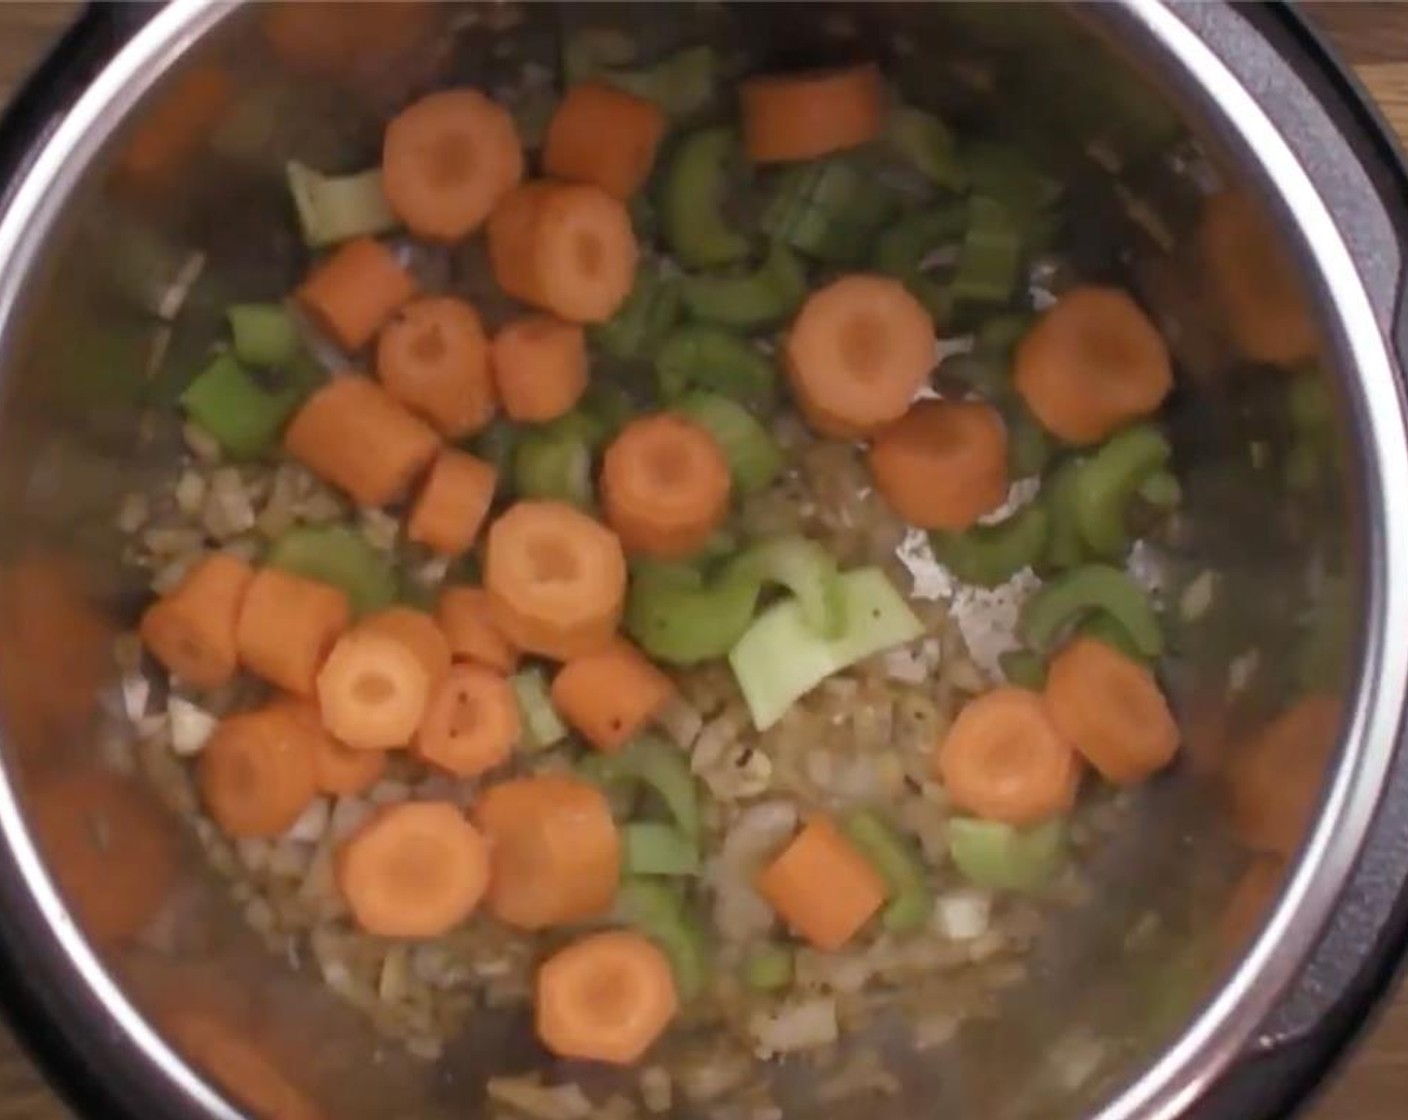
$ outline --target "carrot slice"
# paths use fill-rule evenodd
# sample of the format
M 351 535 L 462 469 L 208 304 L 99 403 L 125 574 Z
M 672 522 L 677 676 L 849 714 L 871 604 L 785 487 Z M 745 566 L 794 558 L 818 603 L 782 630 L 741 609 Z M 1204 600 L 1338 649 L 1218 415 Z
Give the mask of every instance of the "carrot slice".
M 357 350 L 368 344 L 393 313 L 416 294 L 417 285 L 410 273 L 402 267 L 386 246 L 368 236 L 345 242 L 317 266 L 296 292 L 298 302 L 340 346 L 348 350 Z
M 1050 663 L 1044 693 L 1045 705 L 1059 733 L 1076 748 L 1101 775 L 1114 784 L 1129 785 L 1140 782 L 1170 763 L 1180 742 L 1180 732 L 1157 681 L 1146 667 L 1103 641 L 1080 637 L 1063 648 Z
M 446 636 L 453 656 L 476 662 L 505 675 L 512 674 L 518 667 L 519 652 L 497 628 L 493 620 L 489 596 L 481 587 L 447 587 L 442 591 L 437 607 L 437 619 Z
M 677 693 L 673 681 L 627 641 L 618 638 L 602 651 L 569 661 L 557 675 L 551 684 L 551 701 L 562 717 L 600 751 L 615 752 L 648 723 Z
M 479 315 L 469 303 L 449 295 L 417 299 L 405 305 L 381 332 L 377 347 L 377 377 L 393 397 L 436 427 L 447 438 L 456 439 L 479 432 L 494 416 L 495 398 L 489 363 L 489 345 Z
M 667 412 L 637 419 L 622 429 L 605 453 L 601 475 L 601 487 L 605 517 L 628 551 L 666 559 L 686 557 L 702 548 L 727 516 L 731 491 L 731 477 L 728 462 L 714 437 L 704 428 L 681 415 Z
M 336 882 L 358 926 L 376 936 L 423 939 L 441 936 L 471 916 L 486 892 L 489 876 L 489 853 L 484 838 L 453 803 L 428 801 L 385 806 L 372 815 L 339 849 L 336 862 Z
M 1199 235 L 1199 246 L 1216 301 L 1223 311 L 1234 343 L 1245 358 L 1291 368 L 1315 356 L 1320 346 L 1298 266 L 1285 251 L 1264 207 L 1242 191 L 1225 191 L 1206 199 Z
M 489 530 L 484 583 L 495 625 L 515 648 L 558 659 L 582 656 L 605 647 L 618 629 L 624 604 L 626 568 L 620 542 L 610 530 L 568 504 L 556 502 L 518 502 L 494 523 Z
M 284 833 L 298 818 L 318 793 L 314 763 L 317 736 L 284 704 L 276 702 L 263 708 L 230 716 L 221 722 L 200 754 L 197 771 L 198 783 L 207 811 L 226 834 L 235 837 L 273 837 Z
M 1068 811 L 1074 803 L 1081 772 L 1080 760 L 1051 718 L 1037 693 L 1004 685 L 975 698 L 963 708 L 947 734 L 935 745 L 934 768 L 954 804 L 980 817 L 1019 826 L 1034 824 Z
M 631 931 L 618 930 L 587 935 L 559 951 L 542 965 L 537 976 L 535 1007 L 536 1030 L 545 1047 L 559 1057 L 628 1065 L 638 1060 L 660 1036 L 678 1012 L 679 1000 L 669 959 L 649 938 Z
M 624 301 L 633 286 L 639 250 L 626 206 L 599 187 L 588 184 L 538 183 L 528 183 L 507 195 L 492 214 L 487 228 L 490 264 L 501 289 L 513 297 L 573 322 L 605 322 Z
M 495 918 L 523 929 L 538 929 L 597 917 L 610 908 L 619 879 L 620 838 L 609 805 L 597 786 L 566 776 L 548 775 L 507 781 L 488 788 L 475 806 L 472 814 L 490 845 L 491 873 L 487 904 Z
M 360 626 L 341 636 L 317 675 L 317 697 L 324 724 L 328 731 L 352 749 L 383 750 L 406 746 L 410 742 L 423 717 L 432 687 L 431 676 L 417 650 L 400 636 Z
M 316 705 L 299 697 L 288 696 L 274 702 L 283 706 L 289 717 L 297 722 L 307 736 L 312 752 L 315 782 L 319 792 L 339 796 L 355 796 L 364 792 L 380 780 L 386 769 L 386 754 L 378 751 L 352 750 L 329 734 L 323 726 L 320 713 Z
M 358 504 L 371 507 L 387 505 L 405 493 L 414 478 L 433 460 L 441 443 L 435 431 L 391 397 L 379 384 L 363 376 L 336 377 L 307 400 L 284 432 L 284 450 L 318 476 L 348 493 Z
M 415 740 L 414 751 L 424 760 L 460 777 L 476 777 L 507 761 L 521 734 L 520 712 L 514 689 L 505 677 L 477 665 L 461 664 L 454 667 L 432 695 Z
M 992 406 L 980 401 L 927 400 L 916 403 L 902 418 L 876 432 L 867 457 L 878 492 L 903 519 L 922 529 L 964 530 L 1003 504 L 1008 493 L 1007 434 L 1001 415 Z
M 1155 326 L 1129 295 L 1117 289 L 1087 286 L 1070 290 L 1042 315 L 1017 346 L 1013 383 L 1029 409 L 1046 429 L 1065 442 L 1076 445 L 1096 444 L 1132 421 L 1155 412 L 1173 387 L 1169 351 Z
M 572 409 L 587 389 L 588 365 L 585 335 L 581 327 L 546 315 L 530 315 L 515 320 L 505 325 L 494 339 L 492 351 L 492 366 L 497 391 L 505 412 L 511 419 L 535 423 L 543 423 L 556 419 Z
M 214 1082 L 248 1111 L 249 1115 L 276 1120 L 321 1120 L 322 1114 L 304 1091 L 298 1088 L 254 1036 L 207 1012 L 184 1011 L 169 1016 L 163 1025 L 166 1033 L 180 1050 Z
M 871 431 L 903 415 L 935 364 L 936 342 L 933 324 L 927 312 L 899 281 L 872 275 L 849 275 L 810 294 L 785 340 L 785 363 L 797 405 L 811 426 L 822 434 L 848 438 Z
M 868 922 L 886 901 L 887 888 L 882 876 L 827 817 L 817 817 L 811 821 L 757 877 L 756 889 L 794 931 L 820 949 L 838 950 Z
M 134 189 L 150 193 L 173 184 L 196 165 L 198 152 L 210 133 L 229 112 L 237 93 L 236 79 L 227 67 L 207 62 L 186 69 L 161 91 L 155 101 L 145 106 L 138 127 L 129 133 L 116 157 L 116 165 L 123 177 L 130 180 Z
M 456 241 L 478 229 L 498 201 L 521 180 L 524 170 L 523 150 L 511 115 L 477 90 L 460 89 L 435 92 L 410 105 L 392 120 L 385 130 L 382 160 L 383 188 L 390 207 L 413 233 L 433 240 Z
M 413 652 L 425 670 L 432 689 L 438 686 L 450 669 L 451 653 L 447 640 L 436 619 L 428 612 L 405 606 L 393 606 L 364 618 L 359 624 L 359 629 L 386 635 L 402 642 Z
M 317 673 L 332 646 L 349 625 L 351 613 L 346 595 L 338 588 L 275 568 L 264 568 L 255 575 L 244 598 L 237 623 L 236 638 L 241 664 L 254 674 L 296 695 L 312 696 Z
M 124 940 L 140 932 L 156 914 L 174 884 L 178 869 L 178 839 L 173 825 L 147 790 L 122 775 L 91 768 L 50 773 L 31 787 L 28 800 L 33 827 L 43 855 L 84 934 L 97 945 Z
M 636 193 L 648 178 L 668 123 L 663 112 L 652 102 L 601 83 L 584 83 L 569 88 L 549 123 L 544 143 L 543 166 L 546 173 L 561 179 L 594 184 L 619 199 L 626 200 Z
M 808 160 L 864 144 L 879 137 L 884 125 L 884 92 L 880 72 L 873 63 L 858 66 L 785 74 L 762 75 L 744 80 L 740 89 L 741 108 L 745 148 L 750 159 L 758 163 Z
M 249 566 L 237 557 L 217 552 L 199 561 L 172 591 L 146 609 L 138 631 L 150 653 L 176 677 L 198 688 L 214 689 L 228 682 L 238 669 L 236 627 L 243 601 L 254 575 Z
M 459 556 L 470 550 L 488 516 L 497 483 L 497 471 L 493 466 L 465 452 L 447 448 L 439 452 L 412 508 L 407 524 L 407 536 L 411 541 L 424 544 L 443 556 Z

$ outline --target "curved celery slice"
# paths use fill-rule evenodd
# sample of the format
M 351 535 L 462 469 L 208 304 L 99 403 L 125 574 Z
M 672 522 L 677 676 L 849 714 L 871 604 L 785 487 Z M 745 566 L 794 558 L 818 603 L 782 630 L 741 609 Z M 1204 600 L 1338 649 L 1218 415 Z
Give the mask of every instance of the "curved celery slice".
M 871 810 L 857 810 L 842 820 L 842 831 L 885 881 L 889 891 L 889 897 L 881 918 L 883 926 L 892 933 L 909 933 L 924 927 L 931 915 L 933 901 L 924 865 L 913 843 Z
M 784 536 L 760 542 L 739 556 L 736 563 L 740 570 L 753 572 L 760 581 L 780 585 L 792 593 L 805 623 L 815 633 L 824 638 L 837 638 L 845 632 L 847 619 L 845 602 L 842 595 L 841 578 L 834 556 L 820 543 L 798 536 Z
M 1093 612 L 1103 612 L 1113 617 L 1142 656 L 1155 659 L 1163 652 L 1164 636 L 1158 618 L 1144 590 L 1124 571 L 1109 565 L 1092 563 L 1071 569 L 1050 580 L 1025 602 L 1018 624 L 1019 634 L 1028 648 L 1038 651 L 1048 651 L 1067 627 Z
M 783 464 L 782 454 L 768 430 L 743 406 L 720 394 L 692 391 L 673 404 L 672 408 L 695 421 L 712 435 L 721 448 L 728 463 L 735 487 L 739 493 L 746 496 L 767 488 L 781 472 Z
M 659 797 L 682 836 L 693 844 L 697 844 L 701 826 L 697 784 L 690 769 L 688 758 L 681 749 L 655 736 L 643 735 L 632 740 L 616 755 L 591 754 L 580 766 L 581 775 L 601 785 L 643 784 Z
M 792 950 L 784 945 L 767 942 L 752 946 L 746 951 L 742 966 L 742 973 L 745 985 L 756 991 L 765 992 L 782 990 L 790 986 L 794 972 L 794 956 Z
M 752 246 L 749 238 L 740 233 L 724 211 L 735 166 L 742 163 L 742 149 L 736 131 L 720 126 L 697 132 L 680 142 L 665 172 L 661 193 L 662 229 L 673 254 L 685 267 L 709 267 L 729 264 L 746 259 Z
M 698 875 L 701 866 L 697 840 L 693 840 L 672 824 L 655 821 L 632 821 L 621 828 L 622 866 L 625 873 L 633 875 L 649 875 L 673 877 Z
M 240 362 L 260 367 L 283 368 L 293 361 L 300 351 L 300 341 L 297 327 L 287 308 L 278 303 L 234 304 L 226 312 L 231 331 L 233 351 Z
M 276 450 L 282 428 L 308 393 L 302 385 L 291 383 L 276 389 L 267 388 L 230 353 L 219 353 L 181 394 L 180 403 L 192 422 L 206 432 L 233 458 L 255 460 Z
M 593 501 L 592 454 L 588 439 L 569 425 L 556 428 L 550 427 L 527 432 L 517 444 L 513 457 L 513 484 L 515 492 L 520 498 L 557 500 L 583 508 L 589 507 Z
M 1054 819 L 1031 829 L 1018 829 L 1004 823 L 973 818 L 957 817 L 948 822 L 948 838 L 950 853 L 956 867 L 971 882 L 987 888 L 1014 891 L 1031 891 L 1045 884 L 1060 870 L 1066 859 L 1066 834 L 1064 820 Z
M 673 401 L 692 388 L 716 392 L 763 412 L 771 409 L 776 397 L 777 374 L 773 361 L 744 339 L 720 328 L 696 324 L 678 327 L 663 339 L 655 355 L 654 362 L 660 394 L 667 401 Z
M 286 176 L 305 242 L 311 247 L 318 248 L 359 236 L 381 233 L 396 228 L 400 222 L 385 199 L 380 169 L 373 169 L 347 176 L 327 176 L 294 160 L 286 164 Z
M 808 624 L 800 602 L 795 597 L 774 605 L 752 623 L 728 655 L 730 663 L 758 731 L 772 726 L 793 702 L 829 676 L 883 650 L 913 640 L 923 634 L 923 626 L 881 570 L 870 566 L 839 575 L 839 594 L 845 617 L 844 629 L 834 638 L 825 638 Z
M 551 702 L 547 684 L 543 672 L 535 667 L 520 671 L 509 679 L 518 704 L 524 730 L 524 743 L 531 750 L 543 750 L 561 741 L 567 733 Z
M 963 188 L 964 178 L 962 167 L 956 155 L 952 133 L 938 117 L 915 107 L 901 105 L 891 110 L 886 123 L 886 141 L 929 180 L 939 186 L 954 190 Z
M 635 928 L 658 944 L 670 960 L 681 1001 L 687 1001 L 697 996 L 705 986 L 708 970 L 708 945 L 702 926 L 688 911 L 681 893 L 667 881 L 629 876 L 620 883 L 615 902 L 615 913 L 622 922 Z
M 267 565 L 330 584 L 344 591 L 355 614 L 360 616 L 390 605 L 396 599 L 397 585 L 390 557 L 376 549 L 359 533 L 343 525 L 305 526 L 290 528 L 274 542 L 266 560 Z
M 1074 485 L 1073 497 L 1075 517 L 1083 538 L 1094 555 L 1117 559 L 1129 549 L 1129 505 L 1144 483 L 1164 469 L 1171 455 L 1169 440 L 1155 427 L 1147 424 L 1129 428 L 1112 437 L 1082 465 Z
M 740 330 L 752 330 L 786 319 L 801 303 L 807 294 L 807 279 L 804 264 L 789 247 L 780 241 L 773 241 L 763 262 L 753 271 L 738 275 L 714 273 L 688 275 L 679 280 L 679 295 L 686 310 L 694 320 Z

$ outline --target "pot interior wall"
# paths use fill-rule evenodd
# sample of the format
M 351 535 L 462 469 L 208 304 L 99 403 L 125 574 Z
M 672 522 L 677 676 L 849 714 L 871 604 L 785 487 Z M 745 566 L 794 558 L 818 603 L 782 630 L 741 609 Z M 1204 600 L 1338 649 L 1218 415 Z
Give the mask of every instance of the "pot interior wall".
M 132 1000 L 179 1044 L 198 1050 L 178 1025 L 195 992 L 213 1013 L 245 1021 L 339 1118 L 481 1114 L 485 1075 L 540 1063 L 523 1017 L 488 1009 L 435 1064 L 406 1058 L 324 990 L 308 951 L 271 955 L 236 915 L 243 902 L 205 865 L 188 823 L 171 822 L 179 870 L 159 877 L 165 897 L 158 921 L 134 933 L 122 905 L 154 878 L 135 870 L 172 852 L 113 850 L 95 865 L 66 846 L 97 784 L 123 781 L 122 812 L 156 812 L 151 782 L 180 784 L 180 761 L 139 749 L 111 642 L 144 602 L 153 572 L 132 566 L 117 526 L 125 502 L 178 472 L 183 439 L 168 404 L 219 334 L 224 306 L 289 291 L 306 265 L 282 176 L 289 157 L 332 172 L 374 164 L 385 117 L 420 91 L 456 81 L 512 91 L 529 65 L 555 75 L 564 32 L 582 23 L 627 28 L 654 53 L 704 32 L 755 69 L 876 56 L 903 97 L 1036 153 L 1065 180 L 1071 224 L 1055 271 L 1130 284 L 1164 328 L 1180 367 L 1170 418 L 1185 498 L 1174 526 L 1140 553 L 1139 567 L 1160 586 L 1172 651 L 1162 671 L 1187 736 L 1179 764 L 1150 786 L 1126 794 L 1138 807 L 1099 853 L 1085 898 L 1041 937 L 1031 965 L 980 1020 L 937 1049 L 915 1053 L 901 1025 L 854 1045 L 880 1048 L 898 1095 L 818 1103 L 807 1067 L 789 1062 L 775 1072 L 789 1116 L 1060 1117 L 1107 1099 L 1179 1031 L 1255 929 L 1309 821 L 1337 738 L 1339 696 L 1353 676 L 1360 501 L 1342 463 L 1337 382 L 1326 377 L 1323 422 L 1307 429 L 1287 403 L 1288 371 L 1239 355 L 1210 296 L 1197 233 L 1209 191 L 1253 188 L 1190 134 L 1198 131 L 1100 35 L 1101 10 L 1009 5 L 498 6 L 306 5 L 281 40 L 250 14 L 233 14 L 154 85 L 135 118 L 116 132 L 68 205 L 3 337 L 0 487 L 6 529 L 0 551 L 0 682 L 6 769 L 73 911 Z M 415 267 L 453 276 L 463 263 L 451 253 L 420 252 Z M 1255 207 L 1267 230 L 1264 252 L 1295 258 Z

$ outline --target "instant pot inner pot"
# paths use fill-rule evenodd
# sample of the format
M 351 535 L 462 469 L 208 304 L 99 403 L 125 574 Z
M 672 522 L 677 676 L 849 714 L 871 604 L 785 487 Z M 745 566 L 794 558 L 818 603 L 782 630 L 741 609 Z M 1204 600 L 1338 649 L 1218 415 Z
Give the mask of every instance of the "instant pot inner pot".
M 908 1025 L 919 1010 L 895 1011 L 815 1066 L 802 1059 L 748 1066 L 742 1077 L 795 1116 L 1060 1117 L 1106 1102 L 1175 1037 L 1254 932 L 1310 822 L 1339 733 L 1341 691 L 1353 681 L 1357 610 L 1351 577 L 1362 553 L 1364 493 L 1339 455 L 1341 401 L 1329 358 L 1294 362 L 1229 331 L 1200 252 L 1210 194 L 1243 191 L 1247 250 L 1290 262 L 1296 252 L 1230 161 L 1100 33 L 1103 10 L 1003 5 L 308 5 L 272 34 L 274 8 L 226 13 L 158 73 L 133 109 L 94 127 L 111 130 L 63 207 L 4 333 L 0 694 L 6 771 L 55 881 L 112 978 L 155 1027 L 234 1094 L 259 1095 L 248 1063 L 274 1062 L 338 1118 L 490 1115 L 486 1078 L 531 1072 L 581 1085 L 601 1109 L 616 1094 L 634 1099 L 636 1078 L 548 1061 L 521 1009 L 480 1007 L 437 1059 L 408 1053 L 327 989 L 316 937 L 282 936 L 266 903 L 230 888 L 230 861 L 269 857 L 218 843 L 197 813 L 182 758 L 140 741 L 163 721 L 167 699 L 142 683 L 129 629 L 157 572 L 135 564 L 124 527 L 142 521 L 144 495 L 168 491 L 189 455 L 171 401 L 221 332 L 224 307 L 289 292 L 307 265 L 284 180 L 288 159 L 333 173 L 375 165 L 387 116 L 427 89 L 469 82 L 514 105 L 556 81 L 565 39 L 585 27 L 626 32 L 647 59 L 709 41 L 742 72 L 877 58 L 897 93 L 971 133 L 1024 149 L 1063 184 L 1070 227 L 1033 269 L 1032 288 L 1057 292 L 1072 274 L 1127 283 L 1154 313 L 1179 363 L 1170 421 L 1183 493 L 1181 512 L 1134 560 L 1160 595 L 1172 652 L 1162 673 L 1187 737 L 1175 768 L 1138 792 L 1059 919 L 1033 930 L 1037 948 L 975 1020 L 919 1049 Z M 243 1024 L 258 1041 L 258 1058 L 202 1050 L 201 1015 Z M 734 1089 L 710 1102 L 675 1093 L 675 1116 L 776 1116 Z M 470 273 L 470 255 L 406 246 L 416 269 L 452 286 Z M 1011 590 L 956 603 L 982 665 L 984 621 L 1010 608 Z M 125 814 L 169 813 L 169 843 L 123 844 Z M 868 1091 L 835 1100 L 817 1089 L 848 1062 L 873 1070 Z M 961 969 L 929 995 L 928 1020 L 962 999 Z M 693 1048 L 706 1069 L 717 1040 L 682 1025 L 668 1045 Z M 260 1115 L 295 1116 L 285 1103 L 247 1100 Z M 1311 305 L 1277 337 L 1312 329 Z

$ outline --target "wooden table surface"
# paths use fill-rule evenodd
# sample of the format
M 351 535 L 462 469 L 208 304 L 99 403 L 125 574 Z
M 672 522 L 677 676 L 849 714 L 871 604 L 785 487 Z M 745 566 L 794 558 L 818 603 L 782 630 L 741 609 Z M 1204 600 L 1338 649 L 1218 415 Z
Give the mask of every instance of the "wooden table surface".
M 1313 4 L 1315 17 L 1352 63 L 1402 139 L 1408 146 L 1408 0 L 1393 2 L 1330 2 Z M 1408 1114 L 1408 990 L 1406 986 L 1385 1010 L 1367 1038 L 1309 1114 L 1309 1120 L 1399 1120 Z M 0 0 L 0 105 L 71 18 L 74 0 Z M 26 1057 L 0 1029 L 0 1120 L 63 1120 L 71 1115 L 39 1078 Z

